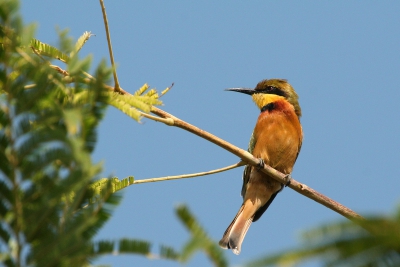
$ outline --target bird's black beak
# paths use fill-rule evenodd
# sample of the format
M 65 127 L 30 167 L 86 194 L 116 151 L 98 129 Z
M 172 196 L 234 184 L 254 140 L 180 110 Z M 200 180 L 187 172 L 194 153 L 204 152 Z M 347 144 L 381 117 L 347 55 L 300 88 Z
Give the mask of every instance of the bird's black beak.
M 225 89 L 225 91 L 233 91 L 242 93 L 250 95 L 252 95 L 257 92 L 253 89 L 249 88 L 227 88 L 229 89 Z

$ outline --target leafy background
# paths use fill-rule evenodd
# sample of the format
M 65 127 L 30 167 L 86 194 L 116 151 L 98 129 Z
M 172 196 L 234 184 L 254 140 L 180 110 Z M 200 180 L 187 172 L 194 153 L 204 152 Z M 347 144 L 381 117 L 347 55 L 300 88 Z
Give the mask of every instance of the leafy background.
M 128 1 L 106 1 L 107 10 L 120 82 L 124 89 L 133 92 L 145 82 L 161 90 L 175 82 L 174 89 L 163 98 L 165 110 L 245 149 L 259 111 L 246 96 L 222 91 L 226 87 L 241 86 L 253 87 L 260 80 L 266 78 L 287 78 L 299 93 L 303 114 L 302 122 L 305 135 L 303 147 L 293 173 L 293 177 L 362 214 L 380 214 L 392 212 L 398 202 L 400 145 L 399 69 L 400 65 L 399 2 L 344 2 L 284 1 L 276 2 L 256 1 L 249 3 L 241 1 L 220 2 L 144 1 L 140 3 Z M 112 218 L 99 234 L 99 238 L 133 237 L 171 245 L 180 249 L 189 235 L 176 219 L 173 209 L 178 203 L 187 203 L 211 237 L 218 241 L 240 205 L 241 169 L 196 179 L 131 186 L 124 190 L 124 199 Z M 133 175 L 138 179 L 202 171 L 235 163 L 238 159 L 217 147 L 188 133 L 147 120 L 140 125 L 111 107 L 100 127 L 99 138 L 94 155 L 96 161 L 104 160 L 104 176 L 115 175 L 121 178 Z M 262 219 L 253 225 L 247 235 L 240 257 L 227 252 L 231 264 L 242 263 L 252 258 L 297 245 L 300 231 L 331 220 L 340 220 L 340 216 L 286 188 L 277 198 Z M 108 55 L 99 1 L 58 1 L 22 1 L 22 12 L 25 22 L 37 22 L 38 28 L 37 39 L 52 44 L 57 40 L 56 24 L 62 29 L 68 28 L 76 39 L 86 30 L 96 34 L 81 50 L 82 56 L 92 53 L 97 63 Z M 108 263 L 117 266 L 176 266 L 176 262 L 162 261 L 149 261 L 139 256 L 107 257 L 99 258 L 97 264 Z M 198 254 L 187 266 L 204 266 L 210 264 L 203 254 Z M 307 262 L 305 266 L 318 265 L 318 262 Z

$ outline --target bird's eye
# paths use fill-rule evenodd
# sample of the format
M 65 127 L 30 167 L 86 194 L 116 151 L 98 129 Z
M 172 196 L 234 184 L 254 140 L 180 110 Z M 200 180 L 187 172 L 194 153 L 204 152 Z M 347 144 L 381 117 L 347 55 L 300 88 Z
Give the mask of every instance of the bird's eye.
M 264 93 L 269 94 L 273 94 L 281 96 L 286 97 L 286 96 L 285 92 L 277 87 L 273 86 L 268 86 L 268 88 L 267 86 L 265 90 L 264 88 Z
M 269 93 L 278 91 L 278 88 L 277 88 L 273 86 L 268 86 L 266 90 L 268 93 L 269 91 Z

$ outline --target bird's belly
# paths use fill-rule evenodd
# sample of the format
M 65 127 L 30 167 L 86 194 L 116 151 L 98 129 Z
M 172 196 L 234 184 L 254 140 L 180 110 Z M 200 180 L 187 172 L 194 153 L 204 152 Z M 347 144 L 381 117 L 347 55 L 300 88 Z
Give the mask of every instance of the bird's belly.
M 268 116 L 258 124 L 258 127 L 262 127 L 262 129 L 257 129 L 260 134 L 257 138 L 257 142 L 253 151 L 253 155 L 258 158 L 262 158 L 266 164 L 278 170 L 279 171 L 287 174 L 291 172 L 299 150 L 301 138 L 301 129 L 299 124 L 288 119 L 284 116 Z

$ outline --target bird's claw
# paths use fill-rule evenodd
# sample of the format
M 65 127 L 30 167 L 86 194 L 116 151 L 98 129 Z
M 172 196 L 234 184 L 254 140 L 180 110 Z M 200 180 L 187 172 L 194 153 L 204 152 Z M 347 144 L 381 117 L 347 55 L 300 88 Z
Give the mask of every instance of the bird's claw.
M 286 174 L 283 179 L 284 179 L 284 183 L 282 183 L 282 187 L 280 191 L 284 189 L 282 188 L 289 186 L 292 179 L 292 178 L 290 174 Z M 259 162 L 257 166 L 257 171 L 259 171 L 264 168 L 265 164 L 264 160 L 260 158 L 259 157 Z
M 284 186 L 286 187 L 290 185 L 292 178 L 290 174 L 286 174 L 288 175 L 285 175 L 284 180 L 285 181 Z
M 264 168 L 265 164 L 264 160 L 260 158 L 259 157 L 259 162 L 257 166 L 257 171 L 259 171 Z
M 281 189 L 277 192 L 281 192 L 284 188 L 285 187 L 289 186 L 292 179 L 291 175 L 290 174 L 286 174 L 288 175 L 285 175 L 283 179 L 284 179 L 284 183 L 281 184 Z

